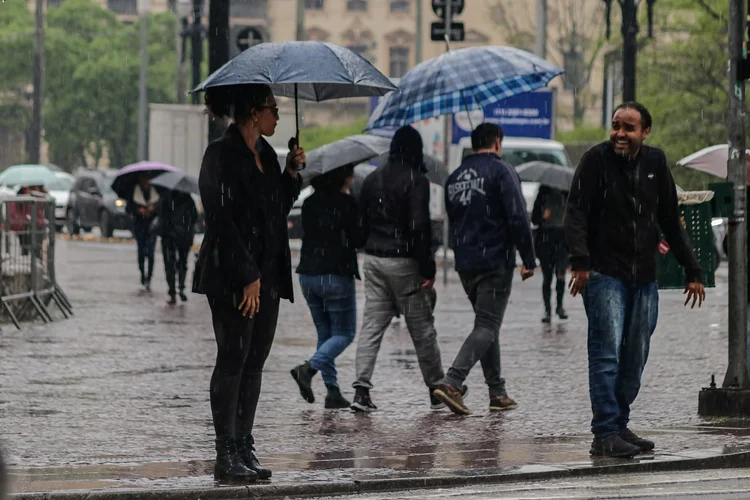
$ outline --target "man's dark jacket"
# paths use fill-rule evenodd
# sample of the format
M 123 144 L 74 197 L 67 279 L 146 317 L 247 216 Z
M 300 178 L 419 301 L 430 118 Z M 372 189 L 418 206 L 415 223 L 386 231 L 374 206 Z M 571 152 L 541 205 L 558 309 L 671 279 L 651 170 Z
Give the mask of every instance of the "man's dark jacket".
M 262 174 L 257 167 L 255 159 L 236 125 L 231 125 L 222 137 L 210 144 L 205 152 L 199 178 L 199 186 L 206 219 L 206 230 L 196 265 L 193 291 L 235 303 L 239 302 L 244 287 L 260 278 L 263 287 L 263 272 L 274 273 L 278 282 L 280 298 L 293 300 L 292 268 L 287 229 L 287 216 L 301 188 L 301 179 L 282 172 L 275 151 L 262 137 L 257 148 L 264 170 Z
M 656 252 L 661 230 L 677 261 L 684 267 L 688 282 L 702 281 L 702 273 L 681 221 L 677 203 L 676 188 L 663 151 L 644 144 L 636 157 L 628 158 L 617 155 L 609 141 L 595 146 L 586 152 L 581 160 L 574 177 L 568 201 L 564 226 L 574 271 L 595 271 L 631 284 L 643 284 L 656 281 Z
M 513 269 L 516 264 L 516 247 L 520 252 L 524 266 L 528 269 L 535 269 L 536 261 L 526 206 L 517 172 L 495 153 L 476 153 L 466 157 L 463 162 L 450 176 L 446 182 L 445 199 L 450 225 L 451 245 L 454 250 L 457 271 L 483 271 L 499 269 Z
M 364 252 L 373 256 L 397 258 L 412 258 L 418 261 L 420 275 L 426 279 L 433 279 L 437 271 L 431 245 L 432 233 L 429 207 L 430 199 L 430 183 L 420 166 L 392 159 L 385 165 L 377 169 L 366 178 L 361 189 L 360 202 L 364 226 L 369 230 Z

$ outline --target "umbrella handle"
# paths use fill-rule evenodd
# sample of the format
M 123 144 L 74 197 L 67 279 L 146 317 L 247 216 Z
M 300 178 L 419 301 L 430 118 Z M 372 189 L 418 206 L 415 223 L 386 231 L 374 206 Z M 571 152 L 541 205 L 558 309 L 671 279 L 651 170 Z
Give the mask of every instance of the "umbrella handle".
M 288 144 L 288 148 L 291 152 L 294 147 L 299 146 L 299 122 L 298 99 L 298 86 L 296 82 L 294 85 L 295 112 L 296 132 L 295 137 L 290 138 Z M 304 170 L 306 167 L 306 163 L 301 163 L 303 164 L 298 164 L 298 171 Z

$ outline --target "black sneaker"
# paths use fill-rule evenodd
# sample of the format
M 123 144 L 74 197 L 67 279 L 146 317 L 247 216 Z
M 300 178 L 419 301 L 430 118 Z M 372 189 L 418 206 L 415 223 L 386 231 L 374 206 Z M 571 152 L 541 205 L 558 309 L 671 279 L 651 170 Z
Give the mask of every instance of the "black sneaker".
M 446 407 L 446 404 L 434 395 L 434 389 L 430 389 L 430 394 L 431 410 L 440 410 Z M 467 385 L 462 385 L 461 389 L 461 393 L 462 397 L 466 397 L 469 389 Z
M 590 451 L 591 456 L 631 458 L 640 453 L 642 449 L 625 441 L 617 434 L 611 434 L 602 438 L 594 438 Z
M 643 451 L 649 451 L 653 450 L 655 446 L 655 442 L 639 437 L 633 432 L 627 428 L 620 431 L 619 436 L 626 442 L 639 448 Z
M 369 390 L 360 388 L 357 388 L 354 400 L 350 407 L 353 411 L 358 412 L 372 412 L 377 410 L 377 407 L 372 401 L 369 394 Z

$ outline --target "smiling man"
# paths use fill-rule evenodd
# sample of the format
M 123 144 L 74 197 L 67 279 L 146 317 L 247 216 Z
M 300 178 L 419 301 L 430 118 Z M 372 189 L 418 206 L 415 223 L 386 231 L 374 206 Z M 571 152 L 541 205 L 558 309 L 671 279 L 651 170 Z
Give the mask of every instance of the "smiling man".
M 663 151 L 643 144 L 651 132 L 652 118 L 647 109 L 638 102 L 626 102 L 617 108 L 613 117 L 610 140 L 595 146 L 585 153 L 575 174 L 568 201 L 564 229 L 571 255 L 572 275 L 570 287 L 573 296 L 582 295 L 588 320 L 589 388 L 593 414 L 592 429 L 594 438 L 590 454 L 596 456 L 628 457 L 654 448 L 654 443 L 638 436 L 628 428 L 630 407 L 639 392 L 642 373 L 648 357 L 650 338 L 656 327 L 658 311 L 658 285 L 656 279 L 656 254 L 660 229 L 678 262 L 685 268 L 687 301 L 700 306 L 705 298 L 701 270 L 681 222 L 677 202 L 676 188 Z

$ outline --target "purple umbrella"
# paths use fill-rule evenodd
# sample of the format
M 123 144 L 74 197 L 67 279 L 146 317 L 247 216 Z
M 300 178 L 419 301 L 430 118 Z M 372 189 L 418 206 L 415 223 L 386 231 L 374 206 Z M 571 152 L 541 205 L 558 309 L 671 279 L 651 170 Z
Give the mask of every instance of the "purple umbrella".
M 120 169 L 112 184 L 112 188 L 119 197 L 125 199 L 130 199 L 138 179 L 141 174 L 145 174 L 152 178 L 157 175 L 167 172 L 181 172 L 177 168 L 160 162 L 152 161 L 142 161 L 127 166 Z

